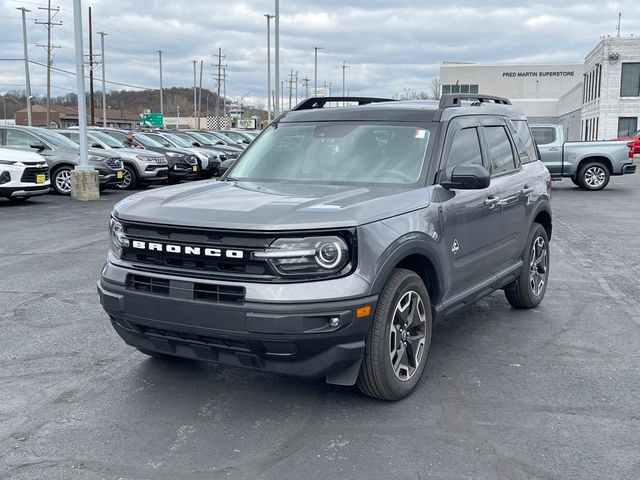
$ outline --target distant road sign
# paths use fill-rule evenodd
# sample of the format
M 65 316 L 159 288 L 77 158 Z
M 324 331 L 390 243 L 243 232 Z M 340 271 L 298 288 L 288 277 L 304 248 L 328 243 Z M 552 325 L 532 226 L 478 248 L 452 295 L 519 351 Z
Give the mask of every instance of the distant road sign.
M 257 128 L 257 123 L 256 119 L 252 118 L 250 119 L 239 119 L 237 125 L 239 129 L 243 129 L 252 130 Z
M 140 124 L 142 125 L 156 127 L 162 127 L 164 124 L 164 119 L 162 114 L 158 113 L 145 113 L 140 115 Z

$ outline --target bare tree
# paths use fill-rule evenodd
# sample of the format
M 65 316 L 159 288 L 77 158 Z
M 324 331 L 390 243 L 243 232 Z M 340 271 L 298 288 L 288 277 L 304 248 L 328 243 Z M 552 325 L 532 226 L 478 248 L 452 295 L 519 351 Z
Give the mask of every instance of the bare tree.
M 436 100 L 440 99 L 441 93 L 441 86 L 439 77 L 435 77 L 432 79 L 431 88 L 431 98 Z

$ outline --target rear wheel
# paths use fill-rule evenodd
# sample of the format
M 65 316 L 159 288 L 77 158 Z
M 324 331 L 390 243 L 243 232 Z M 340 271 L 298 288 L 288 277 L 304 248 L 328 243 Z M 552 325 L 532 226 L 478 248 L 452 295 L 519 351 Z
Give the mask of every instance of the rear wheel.
M 597 191 L 604 189 L 610 181 L 610 174 L 608 168 L 603 164 L 599 162 L 588 162 L 580 170 L 578 174 L 578 181 L 581 187 L 586 190 Z
M 548 283 L 549 273 L 549 243 L 546 231 L 542 225 L 535 222 L 528 237 L 527 249 L 523 257 L 524 266 L 519 278 L 505 289 L 505 295 L 509 303 L 515 308 L 528 309 L 534 308 L 539 305 L 544 297 Z
M 55 169 L 51 174 L 51 184 L 55 192 L 62 195 L 70 195 L 71 191 L 71 173 L 72 169 L 68 166 L 62 166 Z
M 396 268 L 385 286 L 381 295 L 366 343 L 364 356 L 357 384 L 360 390 L 368 396 L 384 400 L 397 400 L 408 396 L 415 388 L 421 379 L 426 365 L 431 339 L 431 328 L 432 324 L 430 299 L 422 279 L 413 271 Z

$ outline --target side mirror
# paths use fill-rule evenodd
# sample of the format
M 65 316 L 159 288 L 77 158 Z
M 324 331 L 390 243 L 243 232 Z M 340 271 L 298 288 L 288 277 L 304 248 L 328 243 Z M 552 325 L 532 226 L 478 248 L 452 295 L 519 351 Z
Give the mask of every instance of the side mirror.
M 453 169 L 450 179 L 440 182 L 440 185 L 448 189 L 482 189 L 487 188 L 490 184 L 490 173 L 486 168 L 480 165 L 459 165 Z
M 101 149 L 105 148 L 100 144 L 98 143 L 94 143 L 90 146 L 93 148 L 97 148 Z
M 226 144 L 222 141 L 218 141 L 214 144 L 217 145 L 224 145 Z
M 46 149 L 46 146 L 42 143 L 36 142 L 34 142 L 30 144 L 30 148 L 36 149 L 38 151 L 42 151 Z
M 195 141 L 193 141 L 192 144 L 192 146 L 199 147 L 201 147 L 201 144 L 199 142 Z
M 243 140 L 242 143 L 246 144 L 250 144 L 251 142 L 248 140 Z

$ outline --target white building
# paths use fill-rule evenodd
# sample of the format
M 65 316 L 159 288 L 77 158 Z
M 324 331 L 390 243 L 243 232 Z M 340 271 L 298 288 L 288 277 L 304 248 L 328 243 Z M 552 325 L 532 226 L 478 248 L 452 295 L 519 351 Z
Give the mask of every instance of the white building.
M 481 93 L 507 97 L 527 115 L 531 123 L 558 123 L 564 125 L 567 138 L 571 140 L 601 140 L 623 136 L 640 128 L 640 38 L 604 38 L 587 57 L 584 63 L 542 64 L 478 64 L 446 62 L 440 66 L 441 93 Z

